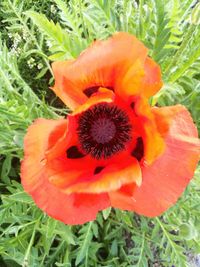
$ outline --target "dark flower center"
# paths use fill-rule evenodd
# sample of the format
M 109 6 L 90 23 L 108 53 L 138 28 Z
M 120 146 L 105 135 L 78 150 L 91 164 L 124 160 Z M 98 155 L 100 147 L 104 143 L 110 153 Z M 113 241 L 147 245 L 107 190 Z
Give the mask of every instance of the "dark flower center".
M 95 121 L 91 127 L 91 135 L 95 141 L 99 143 L 104 144 L 108 142 L 113 139 L 116 133 L 116 127 L 114 122 L 109 118 L 100 118 L 96 121 Z
M 79 125 L 77 131 L 82 150 L 86 153 L 97 159 L 110 157 L 114 154 L 121 150 L 125 149 L 125 144 L 131 139 L 130 135 L 131 127 L 129 119 L 125 112 L 114 105 L 106 103 L 101 103 L 94 106 L 86 111 L 80 115 L 78 123 Z

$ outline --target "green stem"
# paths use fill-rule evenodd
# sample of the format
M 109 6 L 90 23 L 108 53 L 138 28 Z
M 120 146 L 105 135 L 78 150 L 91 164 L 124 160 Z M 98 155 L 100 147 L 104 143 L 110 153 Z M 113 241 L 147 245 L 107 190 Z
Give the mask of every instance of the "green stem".
M 171 239 L 168 233 L 162 223 L 158 217 L 155 218 L 158 223 L 160 226 L 162 230 L 169 242 L 171 246 L 178 258 L 179 258 L 179 254 L 178 254 L 174 243 Z
M 40 216 L 35 225 L 33 229 L 33 231 L 28 247 L 26 251 L 22 265 L 22 267 L 29 266 L 28 263 L 29 256 L 31 251 L 31 247 L 33 246 L 36 230 L 36 229 L 38 226 L 41 216 Z
M 142 243 L 140 252 L 139 259 L 137 263 L 137 266 L 141 266 L 142 264 L 141 260 L 142 262 L 142 260 L 144 248 L 145 238 L 145 232 L 143 232 L 142 239 Z

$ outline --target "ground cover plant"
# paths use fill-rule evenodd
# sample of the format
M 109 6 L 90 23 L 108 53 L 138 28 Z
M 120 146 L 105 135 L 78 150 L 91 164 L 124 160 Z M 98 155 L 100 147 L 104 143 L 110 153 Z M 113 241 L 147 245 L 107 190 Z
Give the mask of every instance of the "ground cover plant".
M 194 255 L 200 253 L 200 211 L 199 204 L 200 198 L 199 191 L 200 181 L 198 168 L 192 181 L 176 205 L 168 210 L 163 216 L 151 219 L 128 212 L 115 209 L 108 209 L 100 213 L 95 221 L 79 226 L 68 226 L 49 217 L 36 207 L 33 201 L 24 191 L 21 186 L 19 172 L 20 160 L 23 156 L 23 138 L 27 128 L 35 118 L 41 117 L 48 118 L 57 118 L 65 115 L 70 111 L 55 96 L 48 88 L 53 85 L 53 79 L 51 65 L 52 61 L 74 58 L 95 39 L 104 39 L 118 31 L 127 31 L 137 36 L 150 50 L 150 56 L 161 65 L 164 84 L 162 90 L 152 100 L 152 105 L 160 106 L 181 103 L 189 109 L 199 130 L 200 128 L 200 78 L 199 74 L 200 62 L 200 4 L 196 1 L 187 0 L 183 1 L 173 0 L 168 1 L 150 0 L 145 1 L 123 0 L 113 0 L 109 1 L 101 0 L 84 1 L 72 0 L 37 1 L 27 0 L 20 1 L 2 0 L 0 4 L 0 194 L 0 266 L 123 266 L 188 266 L 188 254 Z

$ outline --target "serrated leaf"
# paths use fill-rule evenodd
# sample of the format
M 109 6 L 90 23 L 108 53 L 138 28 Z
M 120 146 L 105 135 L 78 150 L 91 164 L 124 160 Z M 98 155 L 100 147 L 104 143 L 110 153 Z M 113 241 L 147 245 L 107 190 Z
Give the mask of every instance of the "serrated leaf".
M 20 192 L 13 194 L 9 196 L 9 199 L 13 200 L 17 202 L 29 203 L 33 202 L 31 197 L 25 192 Z
M 50 38 L 50 41 L 53 41 L 54 48 L 53 51 L 56 52 L 65 52 L 69 57 L 73 58 L 70 52 L 70 39 L 67 34 L 61 27 L 59 23 L 55 24 L 52 20 L 50 22 L 45 15 L 32 11 L 26 11 L 25 15 L 26 14 L 29 18 L 31 18 L 34 23 L 38 26 L 40 30 L 42 30 L 47 37 Z
M 75 262 L 76 266 L 80 263 L 81 263 L 83 259 L 87 256 L 89 247 L 92 237 L 91 227 L 93 222 L 91 222 L 87 225 L 86 232 L 85 230 L 83 237 L 84 235 L 84 239 L 80 249 L 78 253 L 77 254 L 76 260 Z

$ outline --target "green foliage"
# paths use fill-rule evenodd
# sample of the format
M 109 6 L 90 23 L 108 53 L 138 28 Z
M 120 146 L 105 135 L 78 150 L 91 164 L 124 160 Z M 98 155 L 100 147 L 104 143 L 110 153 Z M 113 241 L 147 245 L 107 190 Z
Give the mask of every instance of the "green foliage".
M 198 127 L 200 130 L 200 77 L 199 73 L 200 65 L 200 49 L 199 4 L 191 0 L 171 0 L 167 1 L 151 0 L 113 0 L 109 1 L 103 0 L 69 0 L 2 0 L 0 6 L 0 159 L 0 266 L 38 266 L 72 266 L 97 267 L 104 266 L 108 267 L 157 266 L 173 266 L 182 267 L 187 266 L 187 256 L 189 252 L 200 253 L 200 211 L 199 207 L 200 197 L 198 192 L 200 184 L 200 169 L 198 168 L 195 178 L 177 204 L 161 217 L 150 219 L 127 212 L 111 209 L 106 210 L 99 214 L 96 220 L 79 227 L 70 227 L 47 216 L 36 207 L 32 200 L 23 190 L 20 184 L 19 171 L 19 161 L 23 156 L 23 137 L 28 126 L 37 117 L 55 118 L 68 112 L 53 95 L 48 88 L 52 80 L 51 61 L 74 58 L 95 39 L 103 39 L 118 31 L 127 31 L 133 33 L 148 46 L 150 55 L 161 65 L 165 84 L 160 92 L 152 98 L 152 103 L 160 106 L 181 103 L 189 108 Z
M 68 52 L 70 48 L 70 40 L 66 32 L 64 32 L 58 23 L 54 25 L 54 22 L 47 19 L 45 15 L 39 14 L 33 11 L 28 11 L 27 10 L 26 15 L 31 18 L 36 25 L 41 29 L 48 38 L 50 42 L 50 50 L 55 54 L 51 56 L 51 59 L 54 60 L 58 58 L 72 58 L 72 53 Z

